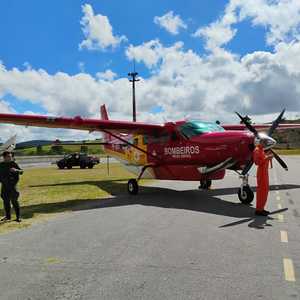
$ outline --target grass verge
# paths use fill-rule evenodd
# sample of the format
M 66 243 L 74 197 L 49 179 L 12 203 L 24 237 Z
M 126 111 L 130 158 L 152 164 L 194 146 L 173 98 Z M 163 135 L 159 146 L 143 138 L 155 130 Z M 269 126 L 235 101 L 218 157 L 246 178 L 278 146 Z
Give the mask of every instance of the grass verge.
M 300 149 L 275 149 L 275 152 L 280 155 L 300 155 Z
M 110 175 L 107 174 L 106 165 L 101 164 L 92 169 L 82 169 L 76 168 L 69 170 L 59 170 L 55 167 L 42 168 L 36 169 L 27 169 L 21 177 L 19 184 L 21 211 L 23 221 L 19 224 L 15 222 L 0 223 L 0 234 L 7 231 L 30 226 L 35 221 L 42 221 L 52 215 L 63 212 L 70 211 L 77 206 L 86 204 L 91 201 L 109 197 L 116 194 L 125 193 L 124 184 L 119 184 L 123 181 L 134 176 L 123 168 L 120 164 L 115 163 L 110 165 Z M 0 214 L 4 215 L 3 204 L 1 200 L 0 205 Z

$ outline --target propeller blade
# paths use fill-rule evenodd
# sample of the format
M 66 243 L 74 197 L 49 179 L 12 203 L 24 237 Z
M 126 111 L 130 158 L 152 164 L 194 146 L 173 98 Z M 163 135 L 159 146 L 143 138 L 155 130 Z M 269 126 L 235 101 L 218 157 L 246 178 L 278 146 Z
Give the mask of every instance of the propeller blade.
M 288 167 L 284 161 L 280 158 L 278 154 L 271 149 L 270 151 L 271 151 L 274 157 L 281 166 L 287 171 L 288 171 Z
M 256 129 L 243 117 L 237 112 L 236 113 L 239 117 L 243 123 L 244 123 L 248 130 L 252 132 L 257 138 L 258 134 L 258 133 Z
M 241 174 L 244 175 L 246 175 L 250 170 L 254 163 L 251 159 L 251 162 L 250 160 L 244 168 Z
M 277 119 L 273 121 L 271 127 L 270 127 L 268 132 L 268 136 L 272 136 L 272 135 L 282 120 L 282 118 L 285 112 L 285 109 L 283 109 L 283 110 L 277 118 Z

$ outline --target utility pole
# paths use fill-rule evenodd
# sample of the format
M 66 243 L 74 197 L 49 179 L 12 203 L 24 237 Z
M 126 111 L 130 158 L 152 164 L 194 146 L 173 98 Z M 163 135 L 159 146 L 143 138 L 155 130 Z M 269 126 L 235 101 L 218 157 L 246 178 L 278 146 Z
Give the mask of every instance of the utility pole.
M 134 67 L 134 72 L 132 72 L 128 73 L 128 76 L 132 78 L 128 80 L 131 82 L 132 82 L 132 96 L 133 112 L 133 122 L 136 122 L 136 107 L 135 90 L 135 82 L 139 81 L 141 80 L 137 78 L 138 74 L 135 70 L 135 64 Z

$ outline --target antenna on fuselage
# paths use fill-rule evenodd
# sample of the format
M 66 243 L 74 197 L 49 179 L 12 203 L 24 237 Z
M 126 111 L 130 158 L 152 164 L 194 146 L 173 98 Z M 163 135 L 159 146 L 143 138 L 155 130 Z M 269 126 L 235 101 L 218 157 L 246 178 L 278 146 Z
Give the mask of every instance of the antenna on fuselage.
M 128 80 L 131 82 L 132 82 L 132 97 L 133 113 L 133 122 L 136 122 L 136 107 L 135 90 L 135 82 L 139 81 L 141 80 L 137 78 L 138 74 L 135 70 L 135 60 L 133 61 L 134 67 L 134 71 L 129 73 L 128 74 L 129 78 L 130 77 L 132 78 Z

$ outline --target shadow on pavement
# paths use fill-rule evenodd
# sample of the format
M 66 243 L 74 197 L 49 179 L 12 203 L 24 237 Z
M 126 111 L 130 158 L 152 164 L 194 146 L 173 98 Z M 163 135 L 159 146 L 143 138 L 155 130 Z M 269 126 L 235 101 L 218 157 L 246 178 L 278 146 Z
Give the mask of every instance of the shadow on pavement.
M 244 219 L 225 225 L 219 227 L 224 228 L 250 222 L 248 227 L 259 228 L 263 228 L 270 218 L 258 217 L 254 217 L 254 208 L 249 206 L 224 200 L 218 197 L 225 195 L 237 195 L 237 188 L 225 188 L 206 191 L 197 190 L 177 191 L 166 188 L 147 186 L 141 186 L 139 195 L 133 196 L 126 194 L 127 184 L 118 180 L 109 180 L 105 181 L 89 181 L 66 183 L 51 185 L 36 185 L 30 187 L 65 186 L 72 186 L 86 184 L 94 185 L 112 195 L 110 198 L 88 199 L 74 199 L 62 202 L 39 204 L 23 207 L 22 212 L 23 218 L 32 218 L 35 213 L 55 213 L 67 211 L 74 211 L 136 205 L 150 206 L 174 209 L 180 209 L 225 216 Z M 300 185 L 277 185 L 269 187 L 272 190 L 283 190 L 300 188 Z
M 288 210 L 288 208 L 284 208 L 279 210 L 273 211 L 268 215 L 270 216 L 257 216 L 253 215 L 252 217 L 234 222 L 223 225 L 218 228 L 223 228 L 230 227 L 238 225 L 245 223 L 252 222 L 248 224 L 248 227 L 258 229 L 265 229 L 263 228 L 273 226 L 266 221 L 270 220 L 274 220 L 275 219 L 271 217 L 271 215 L 278 214 L 284 212 Z

